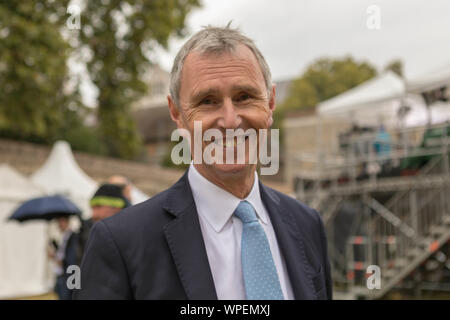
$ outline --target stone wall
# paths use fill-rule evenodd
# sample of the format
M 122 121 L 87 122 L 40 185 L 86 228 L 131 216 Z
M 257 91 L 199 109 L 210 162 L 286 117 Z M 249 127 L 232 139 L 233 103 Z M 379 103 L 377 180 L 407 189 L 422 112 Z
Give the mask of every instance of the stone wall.
M 127 176 L 138 188 L 149 195 L 153 195 L 169 187 L 179 179 L 183 173 L 183 171 L 172 169 L 162 168 L 155 165 L 138 162 L 122 160 L 92 155 L 80 152 L 74 152 L 74 156 L 79 166 L 92 178 L 98 182 L 103 182 L 110 176 L 114 174 L 119 174 Z M 0 163 L 6 163 L 15 168 L 20 172 L 26 175 L 31 174 L 43 165 L 51 151 L 51 147 L 29 143 L 0 139 Z
M 317 175 L 318 165 L 318 153 L 329 154 L 336 154 L 339 147 L 339 143 L 338 138 L 340 133 L 344 132 L 350 128 L 350 121 L 331 118 L 326 118 L 320 119 L 315 115 L 310 115 L 297 118 L 288 119 L 284 121 L 284 130 L 285 162 L 284 175 L 286 183 L 292 183 L 295 176 L 312 177 Z

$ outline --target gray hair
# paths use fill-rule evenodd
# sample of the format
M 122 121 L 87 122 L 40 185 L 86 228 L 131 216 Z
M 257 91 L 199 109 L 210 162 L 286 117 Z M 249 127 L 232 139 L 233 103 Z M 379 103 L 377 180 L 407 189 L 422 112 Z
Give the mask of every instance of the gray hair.
M 244 45 L 250 49 L 254 54 L 261 69 L 265 82 L 269 99 L 271 96 L 271 92 L 272 83 L 270 70 L 263 56 L 252 40 L 244 35 L 237 29 L 232 29 L 229 24 L 225 27 L 215 27 L 209 26 L 205 27 L 200 31 L 195 34 L 185 43 L 176 56 L 170 76 L 170 94 L 178 108 L 179 106 L 179 96 L 181 84 L 181 78 L 184 62 L 189 53 L 194 51 L 203 54 L 213 53 L 218 54 L 226 52 L 232 52 L 240 45 Z

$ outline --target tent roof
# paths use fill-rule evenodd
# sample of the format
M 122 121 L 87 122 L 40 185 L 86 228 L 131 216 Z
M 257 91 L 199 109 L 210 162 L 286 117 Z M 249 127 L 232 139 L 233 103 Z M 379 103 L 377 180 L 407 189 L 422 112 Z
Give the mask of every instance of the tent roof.
M 343 93 L 323 102 L 318 105 L 317 111 L 319 115 L 333 115 L 352 112 L 354 110 L 371 107 L 377 104 L 402 97 L 405 91 L 405 86 L 403 80 L 390 70 L 381 75 L 365 82 Z
M 435 102 L 427 108 L 424 105 L 420 108 L 413 108 L 407 115 L 405 119 L 405 127 L 420 126 L 426 126 L 428 123 L 428 112 L 429 112 L 431 124 L 440 124 L 450 120 L 450 103 L 440 102 Z
M 132 201 L 131 201 L 133 205 L 143 202 L 150 198 L 149 196 L 142 191 L 136 187 L 132 185 L 131 192 L 131 197 Z
M 25 201 L 32 198 L 41 196 L 44 194 L 44 190 L 29 179 L 23 175 L 13 168 L 6 164 L 0 164 L 0 200 L 16 201 L 18 202 Z
M 433 70 L 422 75 L 418 77 L 414 78 L 407 82 L 407 90 L 410 92 L 418 93 L 439 88 L 441 86 L 450 84 L 450 62 L 446 65 L 442 66 L 438 69 Z
M 86 200 L 90 198 L 96 190 L 98 184 L 91 178 L 79 167 L 74 158 L 69 144 L 64 141 L 57 141 L 54 145 L 48 158 L 41 168 L 31 175 L 31 180 L 43 187 L 46 192 L 50 194 L 60 193 L 68 197 L 78 205 L 86 209 L 88 204 Z
M 59 193 L 67 196 L 83 209 L 85 213 L 89 211 L 88 201 L 98 188 L 98 183 L 87 175 L 78 165 L 74 157 L 69 144 L 65 141 L 58 141 L 55 144 L 48 158 L 42 167 L 35 172 L 31 177 L 32 181 L 43 187 L 48 194 L 52 194 Z M 148 199 L 147 195 L 133 185 L 132 190 L 132 203 L 135 204 Z

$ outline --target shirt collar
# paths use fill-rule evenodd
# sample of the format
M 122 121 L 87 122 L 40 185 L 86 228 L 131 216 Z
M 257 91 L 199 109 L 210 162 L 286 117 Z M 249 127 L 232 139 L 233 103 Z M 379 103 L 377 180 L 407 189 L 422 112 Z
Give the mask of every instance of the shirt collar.
M 199 173 L 191 161 L 188 173 L 188 180 L 191 188 L 198 213 L 204 217 L 209 224 L 213 227 L 216 232 L 220 232 L 230 218 L 241 201 L 246 200 L 253 206 L 259 219 L 265 224 L 267 224 L 267 218 L 265 209 L 260 196 L 258 177 L 256 172 L 253 186 L 248 196 L 244 199 L 240 199 L 227 191 L 219 187 L 208 180 Z

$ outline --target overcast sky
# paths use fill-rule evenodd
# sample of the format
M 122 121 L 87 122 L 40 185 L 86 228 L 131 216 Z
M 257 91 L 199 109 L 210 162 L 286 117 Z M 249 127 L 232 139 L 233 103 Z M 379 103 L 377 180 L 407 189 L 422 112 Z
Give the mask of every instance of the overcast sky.
M 208 24 L 223 26 L 232 20 L 234 27 L 239 27 L 244 33 L 255 41 L 265 57 L 271 69 L 274 81 L 298 77 L 311 62 L 322 56 L 341 57 L 349 54 L 360 61 L 365 60 L 381 71 L 386 64 L 394 59 L 400 58 L 404 64 L 404 72 L 407 79 L 411 79 L 450 63 L 450 0 L 260 0 L 200 0 L 204 3 L 201 8 L 194 11 L 188 16 L 187 23 L 189 36 Z M 158 62 L 165 70 L 170 71 L 174 57 L 187 38 L 170 41 L 169 51 L 158 49 L 152 55 L 152 62 Z M 367 8 L 373 5 L 379 6 L 380 14 L 380 29 L 368 29 L 367 20 L 374 16 L 372 12 L 367 13 Z M 95 100 L 95 90 L 84 84 L 84 94 L 88 104 Z
M 322 56 L 339 57 L 349 54 L 359 60 L 366 60 L 381 70 L 388 62 L 396 58 L 403 60 L 405 75 L 410 78 L 450 62 L 450 0 L 444 0 L 316 0 L 231 0 L 223 1 L 203 0 L 203 7 L 192 12 L 188 18 L 188 26 L 191 35 L 205 25 L 226 25 L 230 20 L 248 36 L 253 38 L 268 62 L 275 80 L 297 77 L 309 63 Z M 156 57 L 166 70 L 170 70 L 174 56 L 185 40 L 172 41 L 169 52 L 158 50 Z M 380 10 L 380 29 L 369 29 L 366 24 L 371 14 L 366 12 L 370 5 L 377 5 Z

